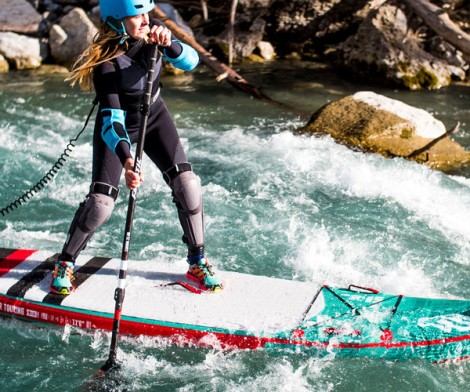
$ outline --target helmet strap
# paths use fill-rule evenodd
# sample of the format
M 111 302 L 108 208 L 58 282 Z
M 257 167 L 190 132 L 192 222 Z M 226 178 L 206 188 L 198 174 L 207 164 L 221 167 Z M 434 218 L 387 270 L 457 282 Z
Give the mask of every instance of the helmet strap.
M 121 41 L 120 39 L 119 45 L 121 45 L 129 38 L 131 37 L 126 33 L 125 32 L 122 36 Z
M 106 19 L 106 23 L 114 30 L 125 37 L 127 37 L 123 40 L 127 39 L 128 35 L 127 33 L 123 22 L 122 19 L 117 19 L 110 16 Z

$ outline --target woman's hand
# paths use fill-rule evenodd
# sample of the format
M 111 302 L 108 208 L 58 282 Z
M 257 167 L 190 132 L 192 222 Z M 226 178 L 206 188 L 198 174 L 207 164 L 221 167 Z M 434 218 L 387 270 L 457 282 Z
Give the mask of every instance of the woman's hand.
M 155 43 L 158 45 L 162 46 L 167 47 L 171 45 L 171 32 L 168 28 L 161 26 L 160 26 L 155 25 L 151 27 L 150 32 L 148 36 L 149 40 L 147 41 L 150 43 Z
M 134 161 L 132 158 L 128 158 L 124 164 L 125 178 L 127 188 L 131 190 L 136 188 L 139 187 L 144 180 L 143 172 L 141 170 L 139 174 L 134 173 Z

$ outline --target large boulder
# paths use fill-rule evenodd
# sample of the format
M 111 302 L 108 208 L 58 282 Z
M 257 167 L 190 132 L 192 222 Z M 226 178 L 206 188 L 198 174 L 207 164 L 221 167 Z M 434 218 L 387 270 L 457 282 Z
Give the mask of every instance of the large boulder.
M 9 64 L 8 62 L 3 55 L 0 54 L 0 73 L 4 73 L 9 71 Z
M 254 19 L 250 19 L 251 15 L 246 14 L 238 16 L 234 29 L 234 41 L 233 52 L 234 58 L 247 58 L 257 49 L 259 42 L 263 41 L 266 25 L 266 21 L 260 17 L 255 17 Z M 228 26 L 220 34 L 210 37 L 211 38 L 199 36 L 198 39 L 218 57 L 223 58 L 228 56 L 228 49 L 229 31 Z
M 315 58 L 317 54 L 332 50 L 334 46 L 345 40 L 357 27 L 362 22 L 364 17 L 361 11 L 370 1 L 360 0 L 351 1 L 341 0 L 275 0 L 269 9 L 266 19 L 267 23 L 266 30 L 267 37 L 273 44 L 280 55 L 290 57 L 294 53 L 295 57 L 308 58 Z
M 313 114 L 307 125 L 299 129 L 299 133 L 324 134 L 329 134 L 338 142 L 353 148 L 368 152 L 375 152 L 387 157 L 407 157 L 414 152 L 419 150 L 446 132 L 444 124 L 425 111 L 372 92 L 359 92 L 326 105 Z M 470 164 L 470 152 L 465 151 L 459 144 L 447 138 L 443 138 L 429 149 L 416 155 L 412 159 L 436 169 L 448 171 Z
M 452 66 L 428 53 L 421 48 L 418 36 L 412 34 L 408 28 L 408 21 L 403 11 L 393 5 L 385 5 L 369 13 L 356 34 L 348 38 L 341 47 L 344 63 L 357 73 L 368 77 L 372 74 L 405 86 L 410 89 L 437 89 L 449 85 L 453 76 L 460 78 L 465 78 L 465 71 L 457 67 Z
M 25 36 L 10 32 L 0 32 L 0 53 L 8 62 L 13 69 L 33 69 L 41 66 L 43 58 L 41 54 L 41 43 L 39 39 Z
M 30 3 L 26 0 L 2 0 L 2 5 L 0 8 L 0 31 L 5 31 L 29 34 L 38 32 L 40 23 L 42 19 L 42 17 Z
M 67 66 L 72 65 L 78 57 L 89 45 L 93 40 L 93 38 L 98 31 L 83 9 L 79 8 L 73 8 L 70 12 L 63 17 L 59 24 L 54 24 L 51 28 L 49 34 L 50 34 L 49 43 L 52 56 L 57 63 Z

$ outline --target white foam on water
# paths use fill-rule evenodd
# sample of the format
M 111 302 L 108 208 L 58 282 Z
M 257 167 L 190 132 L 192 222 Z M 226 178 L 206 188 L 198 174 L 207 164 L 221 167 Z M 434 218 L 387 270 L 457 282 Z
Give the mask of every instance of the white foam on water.
M 25 144 L 18 139 L 17 126 L 10 123 L 5 123 L 0 125 L 0 141 L 2 148 L 5 148 L 9 150 L 13 150 L 22 149 L 26 150 L 29 148 Z
M 322 373 L 327 373 L 330 366 L 329 361 L 310 358 L 305 358 L 299 364 L 284 357 L 280 357 L 277 361 L 268 361 L 262 369 L 252 376 L 240 378 L 236 380 L 224 380 L 223 376 L 214 380 L 217 386 L 227 385 L 227 390 L 239 392 L 246 391 L 286 391 L 290 392 L 305 391 L 311 391 L 312 385 L 315 385 L 316 390 L 326 391 L 333 391 L 335 386 Z
M 53 154 L 58 147 L 63 145 L 65 147 L 69 140 L 75 137 L 82 124 L 82 120 L 72 118 L 64 113 L 41 107 L 37 107 L 35 111 L 29 110 L 30 106 L 23 108 L 8 108 L 7 112 L 19 117 L 13 126 L 11 123 L 3 123 L 0 127 L 0 143 L 6 148 L 13 151 L 26 151 L 31 150 L 35 153 L 42 153 L 46 155 Z
M 378 156 L 355 153 L 343 147 L 331 144 L 328 139 L 299 138 L 287 133 L 272 137 L 278 139 L 284 153 L 279 159 L 284 158 L 286 169 L 303 174 L 309 179 L 310 186 L 316 188 L 322 187 L 331 188 L 342 194 L 368 200 L 382 200 L 387 203 L 396 204 L 409 211 L 416 220 L 423 223 L 423 230 L 431 229 L 439 231 L 451 242 L 463 247 L 467 247 L 470 239 L 470 211 L 467 207 L 470 203 L 470 186 L 467 181 L 432 170 L 420 165 L 397 159 L 389 160 Z M 309 185 L 306 181 L 301 186 Z
M 428 276 L 421 265 L 416 265 L 404 254 L 392 264 L 388 264 L 376 256 L 373 242 L 362 240 L 355 240 L 346 236 L 332 237 L 325 227 L 307 228 L 300 222 L 293 220 L 289 230 L 290 242 L 293 250 L 292 254 L 283 260 L 286 265 L 293 267 L 296 272 L 292 279 L 308 280 L 319 285 L 326 284 L 339 287 L 347 287 L 352 284 L 374 288 L 391 293 L 403 293 L 416 296 L 439 296 L 433 276 Z
M 386 159 L 376 155 L 353 152 L 345 147 L 333 143 L 329 137 L 319 138 L 298 137 L 288 132 L 273 136 L 273 146 L 278 156 L 278 160 L 284 160 L 286 169 L 296 173 L 309 175 L 322 185 L 335 186 L 341 191 L 353 196 L 368 198 L 374 198 L 383 197 L 398 201 L 404 205 L 416 208 L 421 204 L 428 208 L 430 202 L 434 204 L 428 195 L 439 196 L 444 200 L 448 200 L 455 192 L 455 201 L 461 200 L 459 207 L 470 197 L 470 185 L 468 180 L 457 177 L 452 177 L 430 169 L 424 166 L 398 159 Z M 426 211 L 426 207 L 421 210 Z
M 0 236 L 3 238 L 2 243 L 2 247 L 33 249 L 47 249 L 50 247 L 58 246 L 58 244 L 62 244 L 66 237 L 66 233 L 57 235 L 57 234 L 52 235 L 51 231 L 42 229 L 33 230 L 26 225 L 24 229 L 9 221 L 6 221 L 6 227 L 0 232 Z
M 464 256 L 468 254 L 470 234 L 470 211 L 467 207 L 470 202 L 470 186 L 465 179 L 449 176 L 417 164 L 398 159 L 391 160 L 374 155 L 354 152 L 333 142 L 330 138 L 300 137 L 288 132 L 281 132 L 269 137 L 258 137 L 236 128 L 217 136 L 220 150 L 217 156 L 223 157 L 223 162 L 256 174 L 247 196 L 236 191 L 230 192 L 219 184 L 213 184 L 205 190 L 213 193 L 209 196 L 232 205 L 242 206 L 241 214 L 248 224 L 243 228 L 248 238 L 261 240 L 263 232 L 279 236 L 279 240 L 287 240 L 292 251 L 284 260 L 303 279 L 329 284 L 370 283 L 383 289 L 402 290 L 412 294 L 436 294 L 435 284 L 425 271 L 422 263 L 414 264 L 414 260 L 405 253 L 394 259 L 391 265 L 384 264 L 376 245 L 385 240 L 390 242 L 390 255 L 385 254 L 386 259 L 408 247 L 414 252 L 416 244 L 403 243 L 409 222 L 422 229 L 423 235 L 436 242 L 436 236 L 443 236 L 449 244 L 460 249 L 461 257 L 453 258 L 454 262 L 468 263 Z M 374 227 L 374 221 L 370 222 L 373 236 L 366 238 L 350 237 L 338 227 L 325 226 L 321 221 L 322 205 L 316 198 L 318 192 L 326 194 L 335 203 L 335 198 L 352 199 L 364 204 L 360 213 L 367 213 L 367 203 L 379 202 L 391 210 L 402 210 L 403 221 L 399 215 L 377 217 L 377 223 L 385 219 L 390 230 L 380 235 Z M 272 220 L 265 219 L 259 208 L 271 210 Z M 346 214 L 358 214 L 353 208 L 349 211 L 346 205 L 342 210 Z M 270 252 L 262 252 L 258 243 L 258 258 Z M 227 150 L 231 151 L 231 160 L 227 160 Z M 357 218 L 349 215 L 349 219 Z
M 272 356 L 262 351 L 247 351 L 243 350 L 225 351 L 214 349 L 200 349 L 194 352 L 193 358 L 185 359 L 180 355 L 190 349 L 170 347 L 157 339 L 145 342 L 139 340 L 145 348 L 137 352 L 120 351 L 118 358 L 124 359 L 122 373 L 123 378 L 129 381 L 125 387 L 129 390 L 136 390 L 149 382 L 156 388 L 163 385 L 173 385 L 174 390 L 183 391 L 197 391 L 202 389 L 234 391 L 310 391 L 312 384 L 324 391 L 333 391 L 335 386 L 333 382 L 329 381 L 328 373 L 333 363 L 327 358 L 319 359 L 293 353 L 293 360 L 289 358 Z M 164 348 L 167 352 L 161 356 L 155 353 L 155 349 L 160 350 Z M 254 363 L 258 370 L 254 373 L 250 369 Z M 152 355 L 147 349 L 154 347 Z M 125 343 L 130 343 L 127 338 Z

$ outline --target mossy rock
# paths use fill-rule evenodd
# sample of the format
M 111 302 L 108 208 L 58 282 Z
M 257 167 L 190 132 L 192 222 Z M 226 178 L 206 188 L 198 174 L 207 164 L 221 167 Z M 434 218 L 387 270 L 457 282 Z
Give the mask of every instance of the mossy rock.
M 429 130 L 433 137 L 425 137 L 417 132 L 419 124 L 409 119 L 402 118 L 392 111 L 384 110 L 383 106 L 393 101 L 383 96 L 383 105 L 379 108 L 358 99 L 354 96 L 349 96 L 327 104 L 313 114 L 306 126 L 298 129 L 298 133 L 323 134 L 328 134 L 337 142 L 348 146 L 353 149 L 381 154 L 386 157 L 407 157 L 413 152 L 425 146 L 434 139 L 436 130 Z M 466 151 L 462 146 L 448 138 L 444 138 L 429 149 L 411 159 L 417 162 L 442 171 L 451 171 L 470 164 L 470 152 Z M 423 111 L 416 108 L 417 113 L 416 118 L 420 119 Z M 446 131 L 443 127 L 440 135 Z M 374 97 L 381 97 L 375 93 Z
M 438 89 L 442 87 L 442 82 L 436 74 L 429 69 L 422 66 L 418 71 L 414 73 L 411 71 L 405 72 L 401 78 L 404 85 L 408 88 L 412 90 L 417 90 L 422 89 L 433 90 Z M 450 75 L 446 81 L 445 85 L 450 85 L 451 81 Z

